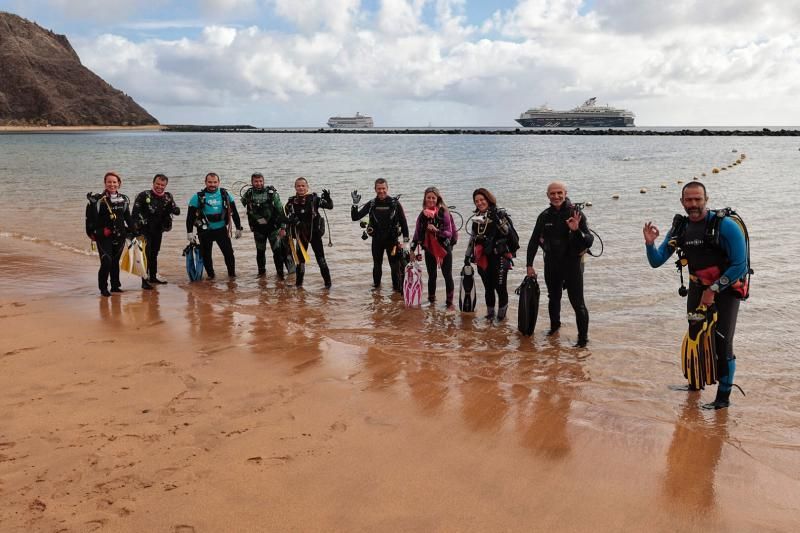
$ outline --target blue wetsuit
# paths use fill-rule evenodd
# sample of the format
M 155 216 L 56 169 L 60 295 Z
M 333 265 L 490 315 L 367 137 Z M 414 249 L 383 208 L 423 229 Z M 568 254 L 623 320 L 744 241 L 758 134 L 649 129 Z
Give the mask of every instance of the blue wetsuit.
M 727 365 L 721 364 L 719 369 L 720 381 L 716 400 L 723 398 L 726 404 L 733 384 L 735 368 L 735 357 L 733 349 L 733 341 L 741 296 L 734 288 L 738 281 L 746 276 L 748 269 L 747 244 L 744 232 L 731 217 L 723 217 L 720 222 L 718 244 L 710 243 L 706 239 L 708 223 L 713 225 L 716 211 L 708 211 L 704 220 L 697 222 L 689 221 L 681 235 L 672 235 L 672 228 L 658 247 L 654 244 L 646 245 L 647 258 L 653 269 L 663 265 L 677 249 L 671 242 L 677 240 L 688 261 L 690 280 L 687 302 L 687 312 L 693 312 L 699 304 L 704 290 L 711 288 L 717 293 L 715 299 L 718 315 L 716 346 L 719 362 L 727 361 Z M 708 272 L 715 274 L 710 278 L 706 277 Z
M 239 215 L 232 195 L 223 188 L 218 188 L 215 192 L 210 192 L 205 189 L 190 199 L 186 223 L 187 232 L 191 233 L 194 227 L 198 226 L 197 233 L 204 265 L 209 278 L 215 278 L 215 273 L 212 260 L 212 246 L 215 241 L 222 252 L 228 272 L 229 277 L 235 277 L 235 260 L 233 248 L 228 232 L 228 215 L 236 228 L 240 232 L 242 228 Z M 227 195 L 227 199 L 222 198 L 223 193 Z M 201 192 L 203 197 L 202 202 L 200 198 Z

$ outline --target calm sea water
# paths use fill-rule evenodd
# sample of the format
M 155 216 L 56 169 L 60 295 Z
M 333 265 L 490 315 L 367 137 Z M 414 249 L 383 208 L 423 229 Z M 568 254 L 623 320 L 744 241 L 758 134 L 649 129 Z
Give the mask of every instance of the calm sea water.
M 204 174 L 213 170 L 235 195 L 254 170 L 262 171 L 285 199 L 291 194 L 294 177 L 306 176 L 314 190 L 331 189 L 336 206 L 329 216 L 333 246 L 325 249 L 333 272 L 334 289 L 325 294 L 315 266 L 311 267 L 303 292 L 276 283 L 270 269 L 266 284 L 255 280 L 254 246 L 249 232 L 235 244 L 239 277 L 232 286 L 225 283 L 187 285 L 180 252 L 185 244 L 184 216 L 166 237 L 160 260 L 162 272 L 191 294 L 211 294 L 222 309 L 248 324 L 265 313 L 286 315 L 286 327 L 300 329 L 382 353 L 404 363 L 431 365 L 457 382 L 488 375 L 500 383 L 498 395 L 518 384 L 530 384 L 553 379 L 552 367 L 535 361 L 565 361 L 555 380 L 581 389 L 588 405 L 605 404 L 649 418 L 670 418 L 683 400 L 666 386 L 683 382 L 677 354 L 685 325 L 685 302 L 677 295 L 678 275 L 670 263 L 654 271 L 645 260 L 641 226 L 652 219 L 665 231 L 679 208 L 679 181 L 699 177 L 708 186 L 712 207 L 734 206 L 747 222 L 751 236 L 754 275 L 751 299 L 742 306 L 737 330 L 738 382 L 748 393 L 746 398 L 736 395 L 729 423 L 737 425 L 737 438 L 794 450 L 798 443 L 800 358 L 795 347 L 798 332 L 794 280 L 800 276 L 800 242 L 793 221 L 799 191 L 800 141 L 792 138 L 632 137 L 251 134 L 185 134 L 152 132 L 21 135 L 0 135 L 0 246 L 9 250 L 22 238 L 41 239 L 43 250 L 56 245 L 90 265 L 94 261 L 82 229 L 86 192 L 101 190 L 104 171 L 115 169 L 124 177 L 122 191 L 131 197 L 148 188 L 153 174 L 160 171 L 170 176 L 169 189 L 182 206 L 201 188 Z M 537 214 L 546 207 L 545 187 L 553 179 L 567 182 L 572 201 L 592 201 L 585 214 L 606 245 L 604 254 L 586 263 L 586 298 L 590 313 L 590 351 L 569 349 L 575 338 L 574 318 L 565 295 L 562 320 L 566 322 L 560 341 L 544 339 L 540 325 L 534 339 L 520 339 L 515 330 L 516 303 L 512 295 L 511 321 L 491 326 L 478 316 L 444 313 L 441 282 L 439 307 L 408 311 L 391 291 L 371 292 L 369 243 L 360 239 L 361 229 L 349 220 L 350 190 L 357 189 L 368 199 L 375 177 L 388 178 L 392 194 L 399 194 L 411 220 L 418 214 L 424 187 L 438 185 L 448 203 L 468 217 L 472 189 L 487 186 L 510 213 L 526 242 Z M 524 276 L 524 245 L 508 283 L 512 291 Z M 745 154 L 743 163 L 714 175 L 710 170 L 728 166 Z M 463 232 L 456 254 L 462 255 L 468 237 Z M 547 324 L 544 294 L 539 324 Z M 86 298 L 95 297 L 95 287 L 86 287 Z M 397 387 L 403 387 L 403 372 L 398 369 Z

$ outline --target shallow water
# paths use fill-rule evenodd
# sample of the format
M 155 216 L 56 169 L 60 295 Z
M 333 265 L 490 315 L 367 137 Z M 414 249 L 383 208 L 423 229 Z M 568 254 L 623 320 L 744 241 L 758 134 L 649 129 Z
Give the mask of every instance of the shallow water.
M 789 281 L 799 277 L 800 238 L 785 227 L 800 189 L 795 173 L 800 157 L 797 140 L 793 138 L 492 136 L 253 134 L 186 134 L 151 132 L 24 135 L 0 135 L 0 245 L 4 266 L 18 245 L 70 258 L 90 271 L 95 262 L 82 229 L 86 192 L 101 190 L 104 171 L 115 168 L 124 177 L 122 191 L 131 197 L 148 187 L 153 173 L 163 172 L 171 177 L 169 188 L 181 206 L 201 187 L 203 174 L 212 170 L 222 175 L 222 185 L 236 193 L 252 171 L 261 170 L 285 199 L 296 176 L 307 176 L 313 189 L 331 188 L 336 206 L 329 216 L 333 246 L 325 248 L 334 279 L 333 291 L 324 292 L 315 266 L 310 267 L 304 291 L 277 283 L 270 269 L 266 281 L 255 279 L 254 246 L 249 232 L 236 244 L 238 278 L 188 286 L 180 253 L 185 243 L 183 215 L 166 237 L 160 258 L 162 272 L 186 291 L 188 319 L 201 328 L 227 328 L 234 342 L 266 342 L 260 316 L 280 314 L 283 327 L 300 335 L 317 335 L 359 347 L 360 364 L 375 367 L 380 385 L 443 403 L 480 394 L 491 398 L 488 430 L 512 427 L 519 390 L 567 391 L 589 405 L 577 410 L 555 398 L 550 406 L 574 422 L 604 429 L 606 409 L 637 419 L 671 421 L 684 413 L 685 394 L 668 390 L 668 385 L 682 383 L 678 352 L 685 325 L 683 300 L 677 295 L 678 275 L 670 263 L 655 271 L 646 264 L 640 226 L 651 219 L 665 231 L 680 208 L 678 181 L 699 177 L 708 185 L 712 206 L 736 208 L 748 224 L 752 242 L 752 298 L 742 306 L 737 331 L 737 380 L 748 396 L 734 395 L 725 434 L 743 447 L 768 447 L 775 453 L 763 459 L 777 469 L 786 460 L 797 466 L 800 360 L 794 346 L 798 331 L 792 307 L 797 295 Z M 388 265 L 384 269 L 384 290 L 372 292 L 369 247 L 349 215 L 350 191 L 358 188 L 367 199 L 375 177 L 387 177 L 393 194 L 400 194 L 410 219 L 417 215 L 424 187 L 438 185 L 448 203 L 467 217 L 473 188 L 487 186 L 510 212 L 525 242 L 538 212 L 546 207 L 545 186 L 553 178 L 567 181 L 572 200 L 594 202 L 585 212 L 606 246 L 603 255 L 586 263 L 586 299 L 591 315 L 589 351 L 569 348 L 576 338 L 573 314 L 564 296 L 561 338 L 546 339 L 542 332 L 547 320 L 544 300 L 535 338 L 521 339 L 515 330 L 516 303 L 513 296 L 508 323 L 490 325 L 477 315 L 444 312 L 442 283 L 437 307 L 408 310 L 388 289 Z M 44 292 L 74 288 L 76 283 L 61 281 L 69 273 L 53 271 L 51 285 L 43 274 L 30 279 L 27 289 Z M 524 276 L 524 244 L 508 285 L 512 291 Z M 21 290 L 19 280 L 0 279 L 2 290 Z M 746 153 L 743 163 L 713 175 L 710 169 L 729 165 Z M 700 423 L 716 424 L 713 412 L 696 415 Z M 88 275 L 85 298 L 95 298 L 96 290 Z M 462 231 L 456 257 L 463 252 L 468 237 Z M 24 268 L 25 254 L 16 256 L 14 270 Z M 713 398 L 713 388 L 702 395 L 705 402 Z

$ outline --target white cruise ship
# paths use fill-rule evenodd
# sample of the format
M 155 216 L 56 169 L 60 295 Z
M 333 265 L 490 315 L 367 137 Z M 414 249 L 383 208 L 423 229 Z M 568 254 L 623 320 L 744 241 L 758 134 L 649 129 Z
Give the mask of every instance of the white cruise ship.
M 514 119 L 524 127 L 621 127 L 634 126 L 635 114 L 630 111 L 609 106 L 596 106 L 596 98 L 593 97 L 577 107 L 567 111 L 557 111 L 544 106 L 532 108 L 521 114 L 519 119 Z
M 363 128 L 372 128 L 374 125 L 372 117 L 361 115 L 358 111 L 354 117 L 330 117 L 327 123 L 329 127 L 340 129 Z

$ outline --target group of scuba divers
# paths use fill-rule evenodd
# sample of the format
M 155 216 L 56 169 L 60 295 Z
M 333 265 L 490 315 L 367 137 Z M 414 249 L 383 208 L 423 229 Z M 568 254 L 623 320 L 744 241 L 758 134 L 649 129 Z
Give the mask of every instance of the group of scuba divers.
M 655 246 L 661 231 L 649 221 L 643 229 L 648 261 L 655 269 L 677 252 L 682 285 L 679 293 L 687 298 L 688 329 L 682 345 L 682 368 L 688 383 L 685 390 L 698 390 L 720 381 L 715 401 L 703 407 L 714 409 L 728 408 L 735 370 L 733 339 L 740 301 L 749 295 L 749 237 L 741 219 L 733 210 L 708 210 L 705 185 L 695 180 L 682 187 L 681 202 L 688 216 L 677 214 L 661 245 Z M 424 259 L 428 276 L 428 300 L 434 304 L 439 269 L 445 279 L 446 309 L 454 310 L 453 250 L 460 229 L 437 187 L 427 187 L 412 236 L 399 197 L 390 196 L 388 181 L 379 177 L 374 183 L 375 197 L 360 206 L 361 194 L 352 190 L 351 220 L 362 224 L 362 239 L 372 239 L 373 287 L 381 286 L 383 256 L 388 258 L 393 289 L 402 293 L 406 264 Z M 538 215 L 527 249 L 525 279 L 520 287 L 519 330 L 530 336 L 536 321 L 539 292 L 537 273 L 533 265 L 538 250 L 542 248 L 550 325 L 546 335 L 553 336 L 560 330 L 561 301 L 564 288 L 575 313 L 578 333 L 576 348 L 588 344 L 589 314 L 583 296 L 584 259 L 597 235 L 590 229 L 581 205 L 570 202 L 564 182 L 551 182 L 547 188 L 548 207 Z M 255 241 L 258 276 L 266 276 L 266 250 L 269 242 L 278 279 L 294 272 L 296 286 L 302 286 L 311 247 L 326 288 L 332 287 L 331 272 L 324 254 L 325 210 L 334 209 L 330 191 L 311 192 L 307 178 L 299 177 L 294 182 L 295 193 L 283 204 L 276 189 L 257 171 L 240 194 Z M 151 189 L 138 194 L 131 209 L 128 197 L 118 191 L 123 181 L 117 172 L 106 172 L 103 193 L 87 195 L 86 231 L 100 255 L 98 286 L 103 297 L 121 291 L 120 259 L 133 236 L 146 242 L 142 289 L 167 282 L 158 277 L 157 261 L 163 234 L 172 228 L 172 217 L 181 213 L 172 195 L 166 191 L 168 176 L 156 173 Z M 475 263 L 485 291 L 486 320 L 505 321 L 508 307 L 507 275 L 521 242 L 508 212 L 498 206 L 495 196 L 485 188 L 473 190 L 474 211 L 467 221 L 469 238 L 462 270 L 458 307 L 465 312 L 475 311 L 475 293 L 472 267 Z M 184 253 L 202 263 L 198 276 L 186 265 L 191 279 L 201 279 L 203 267 L 209 280 L 216 276 L 211 251 L 215 242 L 223 255 L 229 277 L 237 276 L 231 237 L 240 239 L 243 229 L 234 196 L 220 185 L 220 176 L 212 172 L 205 175 L 205 187 L 189 199 L 186 223 L 188 245 Z M 689 289 L 683 287 L 683 266 L 689 267 Z

